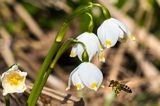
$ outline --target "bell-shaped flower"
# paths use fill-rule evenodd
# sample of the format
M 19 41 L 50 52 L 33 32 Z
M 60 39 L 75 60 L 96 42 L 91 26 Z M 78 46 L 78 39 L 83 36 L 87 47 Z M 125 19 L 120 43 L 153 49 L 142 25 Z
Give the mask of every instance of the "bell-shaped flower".
M 113 47 L 115 45 L 119 39 L 121 39 L 125 38 L 125 35 L 131 39 L 131 40 L 135 40 L 135 38 L 132 33 L 131 33 L 126 25 L 118 20 L 113 18 L 112 18 L 105 20 L 100 26 L 97 31 L 97 34 L 103 46 L 107 48 Z
M 4 96 L 8 94 L 9 93 L 21 93 L 25 91 L 26 89 L 25 81 L 27 74 L 27 72 L 22 72 L 19 70 L 17 65 L 16 64 L 14 65 L 7 71 L 2 74 L 1 79 L 3 90 L 3 94 Z
M 100 59 L 100 61 L 104 62 L 105 60 L 104 56 L 101 52 L 101 45 L 98 38 L 94 33 L 85 32 L 83 33 L 76 38 L 77 40 L 83 43 L 86 47 L 87 52 L 89 57 L 89 61 L 91 61 L 94 55 L 95 56 L 97 52 L 100 56 L 98 57 L 102 57 L 98 59 Z M 74 57 L 78 55 L 78 57 L 82 62 L 82 55 L 84 51 L 84 49 L 82 45 L 81 44 L 77 44 L 73 46 L 70 54 L 70 57 Z
M 66 90 L 70 89 L 71 84 L 74 84 L 72 85 L 76 86 L 77 90 L 80 90 L 84 88 L 85 87 L 89 88 L 93 90 L 97 91 L 97 90 L 101 85 L 103 78 L 102 72 L 93 64 L 89 62 L 84 62 L 82 63 L 76 68 L 72 71 L 69 77 L 68 88 L 67 86 Z

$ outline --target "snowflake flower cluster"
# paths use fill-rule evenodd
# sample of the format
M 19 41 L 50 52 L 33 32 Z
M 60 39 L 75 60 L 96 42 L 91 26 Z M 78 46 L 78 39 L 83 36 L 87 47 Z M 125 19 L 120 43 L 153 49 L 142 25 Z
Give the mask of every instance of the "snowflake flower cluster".
M 127 26 L 118 20 L 113 18 L 111 18 L 106 20 L 99 26 L 99 27 L 97 31 L 97 37 L 94 33 L 86 32 L 85 32 L 79 35 L 76 39 L 81 42 L 86 46 L 87 54 L 88 52 L 89 61 L 84 63 L 82 57 L 84 50 L 84 48 L 79 44 L 74 45 L 72 48 L 70 55 L 70 57 L 74 57 L 78 56 L 79 60 L 83 62 L 82 63 L 76 68 L 71 72 L 69 79 L 68 86 L 66 90 L 70 89 L 71 84 L 75 85 L 78 91 L 86 87 L 96 91 L 100 87 L 103 80 L 103 76 L 101 71 L 93 64 L 90 62 L 95 55 L 98 54 L 99 58 L 99 61 L 104 62 L 105 62 L 105 58 L 103 52 L 104 48 L 109 48 L 114 47 L 118 40 L 123 39 L 126 37 L 127 37 L 132 40 L 135 40 L 135 38 L 131 32 L 129 30 Z

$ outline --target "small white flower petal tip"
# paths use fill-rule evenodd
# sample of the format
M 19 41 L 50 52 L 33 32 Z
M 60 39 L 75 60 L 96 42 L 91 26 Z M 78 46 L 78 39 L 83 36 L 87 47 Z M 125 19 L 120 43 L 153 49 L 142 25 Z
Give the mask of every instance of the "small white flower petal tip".
M 16 64 L 14 65 L 8 70 L 2 74 L 1 78 L 3 90 L 3 94 L 4 96 L 8 94 L 9 93 L 21 93 L 25 91 L 26 89 L 25 81 L 27 74 L 26 72 L 22 72 L 19 70 L 17 65 Z
M 16 64 L 12 65 L 13 66 L 9 69 L 14 70 L 18 70 L 18 66 L 19 65 Z
M 99 61 L 104 63 L 105 61 L 105 57 L 103 53 L 101 51 L 99 54 Z
M 129 40 L 135 41 L 136 39 L 134 35 L 133 34 L 132 32 L 129 37 L 131 39 Z
M 105 88 L 105 84 L 104 86 L 102 83 L 101 88 Z
M 97 89 L 98 86 L 96 85 L 98 84 L 94 82 L 92 83 L 90 88 L 94 90 L 95 91 L 97 91 L 98 88 Z
M 70 57 L 75 57 L 77 54 L 77 46 L 76 46 L 74 47 L 73 47 L 70 53 Z
M 71 83 L 75 86 L 76 86 L 77 90 L 81 90 L 85 87 L 87 87 L 95 91 L 99 90 L 98 89 L 101 85 L 103 78 L 102 72 L 93 64 L 89 62 L 86 62 L 82 63 L 76 68 L 71 72 L 69 79 L 68 85 L 72 84 Z
M 70 90 L 70 86 L 67 86 L 66 90 L 65 88 L 66 91 Z
M 81 84 L 77 84 L 75 85 L 77 89 L 77 90 L 81 90 L 83 87 L 83 85 Z
M 112 41 L 108 40 L 105 41 L 107 42 L 105 42 L 107 47 L 111 47 L 112 45 Z
M 75 53 L 71 51 L 70 56 L 71 57 L 75 57 Z

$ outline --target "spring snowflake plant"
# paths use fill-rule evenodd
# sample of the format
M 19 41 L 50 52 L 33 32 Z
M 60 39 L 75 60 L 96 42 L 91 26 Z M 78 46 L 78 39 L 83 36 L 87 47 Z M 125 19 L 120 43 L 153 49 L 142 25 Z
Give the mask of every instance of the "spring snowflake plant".
M 71 49 L 70 57 L 73 57 L 78 56 L 78 57 L 82 63 L 76 68 L 72 71 L 69 78 L 67 90 L 70 89 L 71 84 L 73 84 L 79 90 L 83 89 L 85 87 L 89 88 L 96 91 L 101 85 L 103 80 L 103 76 L 101 71 L 95 65 L 91 63 L 93 57 L 97 54 L 99 55 L 99 60 L 103 62 L 105 62 L 104 54 L 102 53 L 103 49 L 112 47 L 116 44 L 119 39 L 124 39 L 126 34 L 131 40 L 135 40 L 135 38 L 130 32 L 126 25 L 116 19 L 112 18 L 111 17 L 109 11 L 103 6 L 101 4 L 88 2 L 88 4 L 84 6 L 80 6 L 79 8 L 75 10 L 71 16 L 67 18 L 57 34 L 56 38 L 44 62 L 43 62 L 41 70 L 39 72 L 33 87 L 30 95 L 27 102 L 29 106 L 36 105 L 36 103 L 41 92 L 43 88 L 56 63 L 61 56 L 69 47 L 73 46 L 72 51 Z M 99 7 L 102 11 L 102 12 L 106 19 L 99 27 L 97 33 L 98 37 L 92 32 L 93 28 L 93 19 L 91 14 L 87 13 L 89 15 L 90 19 L 90 24 L 88 24 L 88 31 L 81 34 L 76 38 L 77 42 L 76 43 L 68 40 L 63 43 L 63 45 L 61 45 L 62 42 L 65 34 L 70 23 L 75 17 L 83 14 L 90 11 L 93 7 Z
M 25 81 L 27 74 L 27 72 L 21 72 L 16 64 L 14 65 L 8 70 L 2 74 L 1 79 L 3 90 L 3 96 L 5 96 L 9 93 L 21 93 L 25 91 L 26 89 Z
M 116 44 L 119 39 L 124 39 L 125 37 L 126 36 L 130 38 L 131 40 L 135 40 L 135 37 L 132 35 L 127 26 L 118 20 L 113 18 L 108 18 L 110 19 L 105 20 L 100 26 L 97 31 L 98 37 L 93 33 L 89 33 L 87 32 L 83 33 L 77 37 L 77 40 L 83 43 L 86 47 L 89 58 L 89 61 L 87 62 L 83 62 L 83 56 L 84 48 L 79 44 L 78 44 L 74 46 L 73 47 L 70 54 L 70 57 L 74 57 L 78 55 L 78 58 L 84 63 L 82 63 L 75 69 L 71 72 L 69 79 L 67 90 L 70 89 L 71 82 L 75 87 L 76 85 L 77 90 L 80 90 L 84 88 L 85 87 L 87 87 L 96 91 L 100 86 L 102 82 L 103 78 L 101 71 L 94 65 L 91 63 L 89 63 L 95 55 L 97 53 L 99 53 L 99 57 L 100 61 L 105 62 L 104 54 L 102 52 L 102 47 L 108 48 L 112 47 Z M 102 44 L 102 46 L 100 45 Z

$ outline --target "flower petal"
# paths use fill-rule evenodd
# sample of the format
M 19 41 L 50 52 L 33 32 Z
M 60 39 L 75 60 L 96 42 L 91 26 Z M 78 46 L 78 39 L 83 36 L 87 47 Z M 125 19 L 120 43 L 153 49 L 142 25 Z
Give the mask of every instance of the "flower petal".
M 136 40 L 135 36 L 131 33 L 129 36 L 130 39 L 134 41 L 135 40 Z
M 71 86 L 72 80 L 72 75 L 76 72 L 79 67 L 76 67 L 70 74 L 68 82 L 68 86 L 67 86 L 66 90 L 69 90 Z
M 124 33 L 119 27 L 118 31 L 119 29 L 119 38 L 122 39 L 124 38 Z
M 105 57 L 103 52 L 99 52 L 99 61 L 104 62 L 105 62 Z
M 71 83 L 78 88 L 76 89 L 79 90 L 80 90 L 84 88 L 84 86 L 78 75 L 78 73 L 79 65 L 78 67 L 74 69 L 71 73 L 69 77 L 68 85 L 66 89 L 67 90 L 69 90 L 71 85 Z
M 89 55 L 89 61 L 91 61 L 91 60 L 95 54 L 99 51 L 100 51 L 100 43 L 97 36 L 95 34 L 86 32 L 84 33 L 83 33 L 77 37 L 78 41 L 80 41 L 84 43 L 86 47 L 88 55 Z M 83 47 L 81 46 L 83 45 L 78 44 L 77 47 L 77 51 L 78 57 L 82 62 L 82 54 L 84 51 Z
M 84 88 L 84 86 L 78 74 L 78 71 L 77 71 L 72 75 L 71 79 L 72 77 L 72 82 L 75 87 L 76 85 L 77 90 L 80 90 Z
M 118 20 L 113 18 L 111 18 L 106 20 L 100 25 L 100 26 L 97 31 L 97 34 L 100 40 L 104 47 L 109 48 L 114 46 L 117 42 L 119 38 L 122 39 L 126 36 L 123 35 L 127 35 L 131 40 L 135 40 L 135 38 L 131 33 L 127 26 L 125 24 Z
M 74 46 L 74 48 L 73 46 L 70 54 L 70 57 L 76 57 L 77 55 L 77 46 Z
M 25 89 L 26 91 L 26 87 L 25 82 L 27 73 L 26 72 L 22 72 L 19 70 L 17 65 L 13 65 L 9 70 L 3 73 L 1 78 L 3 90 L 3 95 L 5 95 L 9 93 L 16 93 L 14 92 L 20 93 L 24 92 Z
M 135 36 L 131 33 L 129 29 L 125 24 L 118 20 L 113 18 L 110 19 L 117 24 L 121 29 L 122 30 L 124 31 L 131 40 L 135 40 Z M 124 35 L 124 34 L 123 33 L 123 35 Z M 121 36 L 120 35 L 120 37 L 121 37 Z
M 93 64 L 88 62 L 86 62 L 82 63 L 79 67 L 78 73 L 79 73 L 80 78 L 85 86 L 87 86 L 87 87 L 96 91 L 100 86 L 102 82 L 103 78 L 103 76 L 100 70 Z
M 116 44 L 118 40 L 119 32 L 117 25 L 112 22 L 109 20 L 105 20 L 100 27 L 99 29 L 98 27 L 98 33 L 97 33 L 100 40 L 104 46 L 104 47 L 108 48 L 112 47 Z
M 105 39 L 106 41 L 105 37 L 106 39 L 105 35 L 106 37 L 105 31 L 105 27 L 104 29 L 105 20 L 98 29 L 97 32 L 97 34 L 103 46 L 106 47 L 105 44 Z
M 125 24 L 118 20 L 113 18 L 110 19 L 110 20 L 117 24 L 125 33 L 129 36 L 131 32 L 130 32 L 128 28 Z

